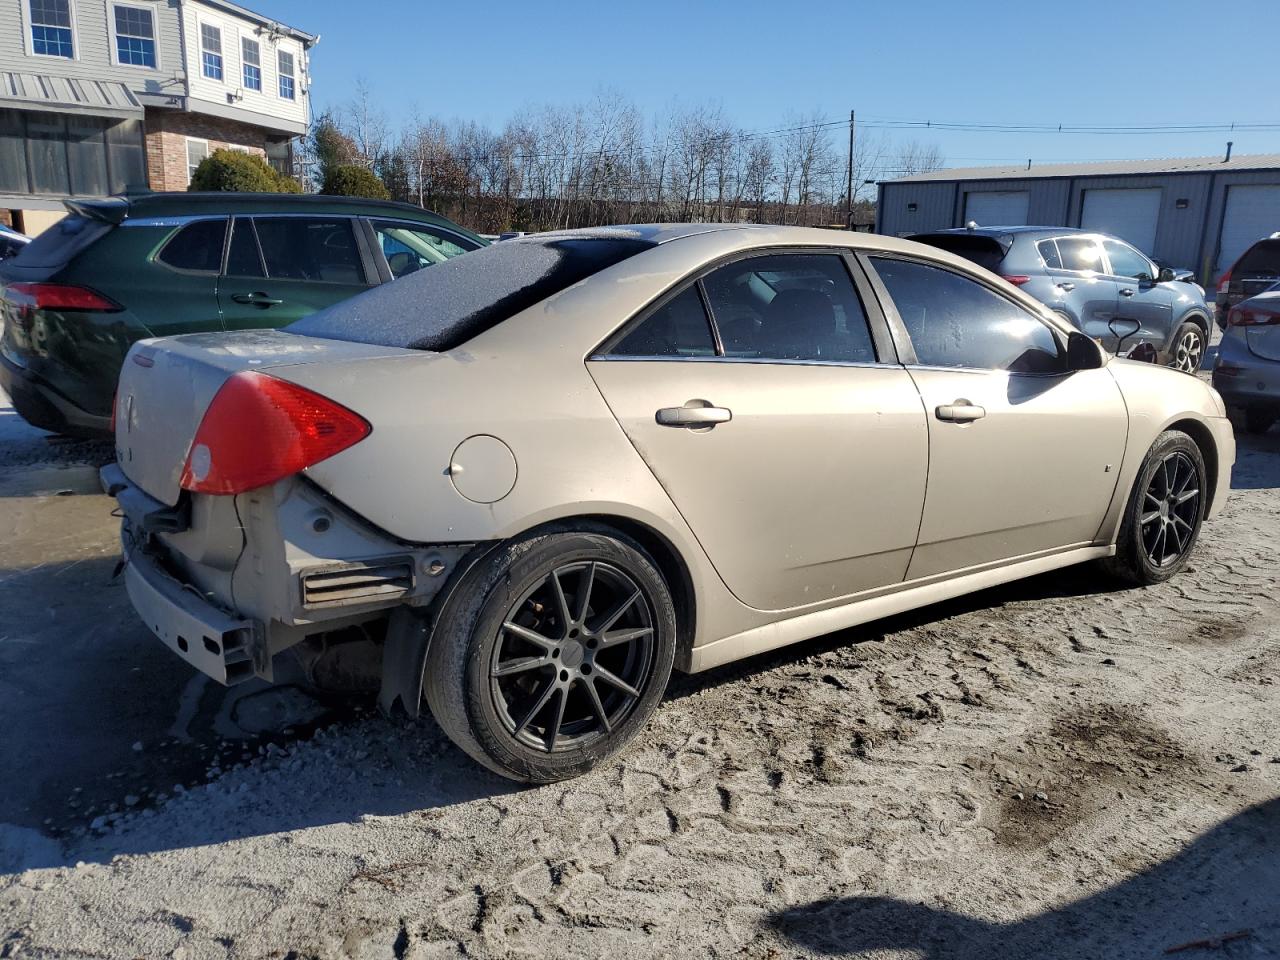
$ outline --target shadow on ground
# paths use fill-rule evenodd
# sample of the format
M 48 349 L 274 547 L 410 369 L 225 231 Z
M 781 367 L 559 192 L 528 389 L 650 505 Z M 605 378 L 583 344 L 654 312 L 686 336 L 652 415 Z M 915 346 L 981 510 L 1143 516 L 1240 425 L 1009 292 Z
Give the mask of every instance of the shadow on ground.
M 777 912 L 766 924 L 798 947 L 827 956 L 849 956 L 893 950 L 932 960 L 988 960 L 1000 957 L 1082 958 L 1159 956 L 1175 947 L 1189 945 L 1174 956 L 1254 957 L 1279 955 L 1280 948 L 1280 798 L 1243 811 L 1208 831 L 1170 858 L 1096 894 L 1055 909 L 1009 923 L 976 920 L 939 907 L 881 896 L 853 896 L 825 900 Z

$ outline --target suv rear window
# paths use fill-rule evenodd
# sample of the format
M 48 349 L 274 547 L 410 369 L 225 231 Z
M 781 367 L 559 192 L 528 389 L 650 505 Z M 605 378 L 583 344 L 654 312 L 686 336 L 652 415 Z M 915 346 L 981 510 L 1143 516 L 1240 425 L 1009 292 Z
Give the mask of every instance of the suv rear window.
M 60 267 L 68 263 L 73 257 L 112 229 L 111 224 L 71 213 L 43 231 L 22 249 L 20 253 L 5 264 L 23 267 Z
M 1264 240 L 1256 243 L 1244 254 L 1232 272 L 1233 279 L 1242 279 L 1246 273 L 1252 277 L 1280 276 L 1280 240 Z
M 950 252 L 969 260 L 991 271 L 996 272 L 1007 251 L 996 238 L 988 236 L 963 234 L 927 234 L 915 236 L 910 239 Z
M 395 347 L 429 350 L 449 350 L 529 307 L 654 245 L 650 241 L 611 237 L 521 238 L 491 245 L 383 285 L 293 323 L 284 329 L 302 335 Z

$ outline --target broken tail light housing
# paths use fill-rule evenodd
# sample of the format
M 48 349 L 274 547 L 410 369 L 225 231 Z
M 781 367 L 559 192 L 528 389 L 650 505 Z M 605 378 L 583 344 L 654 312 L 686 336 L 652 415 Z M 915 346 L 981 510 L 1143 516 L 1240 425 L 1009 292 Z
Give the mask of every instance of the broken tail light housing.
M 234 495 L 273 483 L 333 456 L 366 438 L 372 430 L 368 422 L 352 411 L 308 389 L 262 373 L 244 370 L 230 377 L 218 391 L 202 419 L 191 444 L 181 478 L 182 488 L 199 494 Z

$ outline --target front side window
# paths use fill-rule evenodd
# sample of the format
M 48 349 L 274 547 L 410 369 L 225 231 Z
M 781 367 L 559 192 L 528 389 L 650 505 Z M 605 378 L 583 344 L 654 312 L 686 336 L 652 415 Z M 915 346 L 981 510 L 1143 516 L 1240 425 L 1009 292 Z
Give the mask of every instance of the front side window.
M 117 5 L 113 9 L 117 60 L 119 64 L 156 68 L 157 64 L 155 29 L 152 10 L 133 6 Z
M 645 318 L 609 351 L 609 355 L 625 357 L 670 357 L 715 356 L 715 348 L 709 320 L 697 287 L 693 285 L 687 288 Z
M 295 97 L 294 59 L 293 54 L 280 49 L 278 56 L 279 96 L 292 101 Z
M 351 284 L 364 284 L 366 280 L 361 264 L 351 221 L 345 218 L 257 217 L 254 222 L 268 277 L 283 279 Z
M 871 259 L 898 312 L 921 365 L 1010 371 L 1020 373 L 1059 373 L 1064 369 L 1063 356 L 1056 337 L 1046 324 L 1011 301 L 971 279 L 942 268 L 909 261 L 877 257 Z
M 260 59 L 260 46 L 257 40 L 246 37 L 242 39 L 242 59 L 243 87 L 260 92 L 262 88 L 262 77 Z
M 188 183 L 189 184 L 201 162 L 209 156 L 208 141 L 188 138 L 186 142 Z
M 175 269 L 208 273 L 217 273 L 221 266 L 227 221 L 223 218 L 197 221 L 182 228 L 171 237 L 156 257 L 159 261 Z
M 220 28 L 207 24 L 200 24 L 201 50 L 201 69 L 204 77 L 219 81 L 223 81 L 223 63 Z
M 32 50 L 37 55 L 60 57 L 70 59 L 74 58 L 74 48 L 70 0 L 29 0 L 30 6 Z
M 425 267 L 447 260 L 476 248 L 476 244 L 463 245 L 466 241 L 460 237 L 435 231 L 425 226 L 411 226 L 396 223 L 374 221 L 373 227 L 392 276 L 398 279 Z
M 777 254 L 733 262 L 708 274 L 703 281 L 713 320 L 719 332 L 725 356 L 752 359 L 841 362 L 876 362 L 876 355 L 863 309 L 842 256 L 834 254 Z
M 1100 273 L 1105 269 L 1101 248 L 1095 240 L 1085 237 L 1059 237 L 1056 242 L 1063 269 L 1080 272 Z
M 1103 245 L 1110 263 L 1110 275 L 1142 280 L 1153 280 L 1156 274 L 1149 260 L 1129 245 L 1115 240 L 1103 239 Z

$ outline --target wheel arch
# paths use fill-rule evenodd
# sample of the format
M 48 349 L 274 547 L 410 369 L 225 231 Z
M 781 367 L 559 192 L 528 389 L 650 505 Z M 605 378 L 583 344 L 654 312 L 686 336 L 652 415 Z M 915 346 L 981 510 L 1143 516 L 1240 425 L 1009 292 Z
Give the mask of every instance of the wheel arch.
M 1217 446 L 1211 431 L 1202 421 L 1189 417 L 1184 417 L 1166 425 L 1164 430 L 1176 430 L 1187 434 L 1200 450 L 1206 468 L 1206 484 L 1204 514 L 1207 516 L 1213 506 L 1214 496 L 1216 492 L 1220 467 Z
M 636 519 L 608 513 L 587 513 L 563 517 L 535 524 L 503 539 L 478 544 L 454 569 L 429 607 L 417 610 L 406 606 L 397 607 L 390 615 L 384 650 L 379 705 L 385 714 L 391 714 L 397 701 L 408 715 L 416 717 L 421 713 L 423 678 L 435 623 L 471 569 L 498 546 L 511 540 L 552 532 L 589 531 L 619 533 L 638 544 L 653 560 L 671 592 L 677 615 L 676 668 L 687 672 L 690 668 L 697 621 L 697 600 L 691 572 L 685 560 L 672 542 L 652 526 Z

